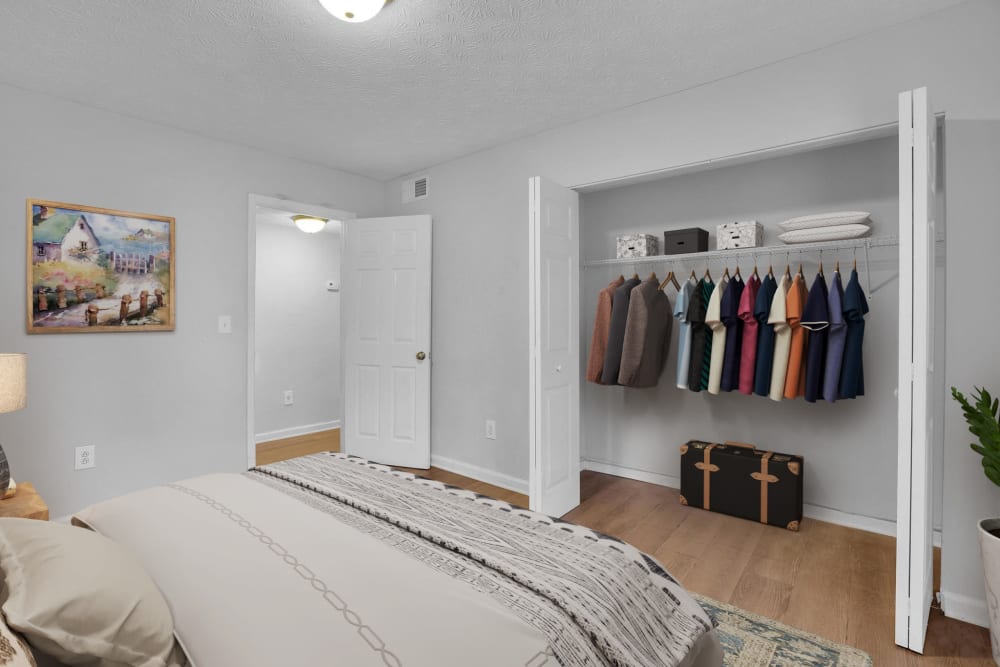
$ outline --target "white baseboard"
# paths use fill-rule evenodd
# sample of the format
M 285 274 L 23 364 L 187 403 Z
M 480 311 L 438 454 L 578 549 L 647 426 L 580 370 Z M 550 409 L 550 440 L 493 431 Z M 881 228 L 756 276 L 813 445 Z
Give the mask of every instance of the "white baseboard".
M 431 453 L 431 465 L 438 468 L 468 477 L 512 491 L 523 494 L 528 494 L 528 481 L 471 464 Z
M 804 504 L 803 512 L 806 517 L 884 535 L 895 536 L 895 522 L 889 520 L 850 513 L 815 505 Z M 676 489 L 680 489 L 680 481 L 678 477 L 593 459 L 581 459 L 581 469 L 614 475 Z M 934 530 L 933 541 L 935 546 L 941 546 L 941 530 Z
M 985 600 L 970 597 L 942 590 L 938 593 L 943 613 L 948 617 L 985 627 L 989 627 L 989 615 Z
M 312 434 L 328 430 L 339 429 L 341 425 L 340 419 L 332 421 L 287 428 L 279 430 L 261 433 L 255 435 L 255 443 L 258 444 L 288 438 Z

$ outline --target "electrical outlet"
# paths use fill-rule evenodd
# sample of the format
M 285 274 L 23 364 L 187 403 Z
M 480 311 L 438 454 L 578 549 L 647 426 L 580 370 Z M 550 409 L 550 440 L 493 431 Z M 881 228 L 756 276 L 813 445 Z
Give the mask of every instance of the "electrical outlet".
M 283 403 L 285 406 L 289 406 L 293 405 L 294 401 L 294 397 L 293 390 L 285 390 L 283 393 Z
M 487 439 L 496 440 L 497 437 L 496 432 L 496 420 L 486 420 L 485 427 L 485 436 Z
M 75 469 L 80 470 L 92 468 L 96 466 L 96 446 L 92 445 L 88 446 L 75 447 Z

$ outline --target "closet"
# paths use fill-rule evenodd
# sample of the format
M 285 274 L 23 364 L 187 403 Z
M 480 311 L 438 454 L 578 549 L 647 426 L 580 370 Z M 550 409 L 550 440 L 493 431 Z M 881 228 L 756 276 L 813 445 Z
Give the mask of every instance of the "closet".
M 932 534 L 940 525 L 940 499 L 930 500 L 941 487 L 940 436 L 943 387 L 933 381 L 934 359 L 943 359 L 943 318 L 932 315 L 936 297 L 943 289 L 943 240 L 933 221 L 942 219 L 934 144 L 938 124 L 926 111 L 926 90 L 900 94 L 900 123 L 699 164 L 667 168 L 659 173 L 571 190 L 535 177 L 529 185 L 531 385 L 531 500 L 533 508 L 558 516 L 578 503 L 580 467 L 678 488 L 679 446 L 691 439 L 752 442 L 760 448 L 805 456 L 805 516 L 898 536 L 897 581 L 897 643 L 919 651 L 922 647 L 931 590 L 928 572 Z M 734 391 L 713 395 L 676 388 L 678 326 L 675 320 L 666 364 L 656 387 L 641 389 L 597 385 L 584 380 L 599 291 L 620 275 L 665 278 L 671 270 L 682 280 L 691 275 L 735 273 L 796 271 L 800 264 L 810 286 L 822 262 L 828 283 L 838 262 L 845 286 L 855 263 L 869 304 L 864 343 L 865 396 L 835 402 L 775 401 Z M 871 212 L 872 236 L 842 241 L 785 245 L 777 238 L 779 222 L 795 216 L 845 210 Z M 711 232 L 709 252 L 614 260 L 617 236 L 648 233 L 662 240 L 664 231 L 694 227 Z M 765 227 L 763 247 L 715 251 L 716 225 L 737 220 L 759 220 Z M 670 284 L 664 290 L 673 305 L 678 292 Z

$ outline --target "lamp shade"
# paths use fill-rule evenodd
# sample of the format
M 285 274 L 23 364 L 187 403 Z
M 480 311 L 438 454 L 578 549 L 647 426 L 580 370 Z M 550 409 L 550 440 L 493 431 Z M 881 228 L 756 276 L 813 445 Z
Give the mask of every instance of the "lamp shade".
M 27 354 L 0 354 L 0 413 L 12 412 L 24 408 L 26 404 L 27 366 Z
M 375 17 L 386 4 L 386 0 L 320 0 L 320 4 L 332 15 L 346 22 L 357 23 L 363 22 Z
M 304 215 L 293 215 L 292 219 L 297 227 L 302 231 L 306 233 L 313 234 L 321 232 L 326 227 L 328 220 L 312 216 Z

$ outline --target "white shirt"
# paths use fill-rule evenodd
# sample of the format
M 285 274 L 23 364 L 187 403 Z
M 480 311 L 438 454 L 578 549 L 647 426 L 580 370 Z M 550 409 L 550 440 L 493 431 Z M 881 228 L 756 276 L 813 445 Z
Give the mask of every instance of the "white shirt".
M 786 302 L 787 294 L 790 284 L 788 277 L 783 275 L 778 284 L 774 295 L 769 313 L 768 323 L 774 326 L 775 342 L 769 398 L 775 401 L 781 401 L 783 397 L 791 342 L 791 330 L 787 323 L 786 310 Z
M 719 394 L 721 389 L 721 378 L 725 352 L 727 330 L 721 319 L 721 298 L 729 283 L 729 278 L 724 277 L 716 285 L 708 303 L 705 323 L 712 331 L 712 343 L 708 390 L 709 394 Z

